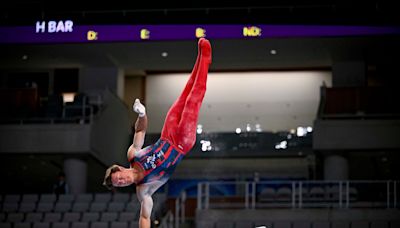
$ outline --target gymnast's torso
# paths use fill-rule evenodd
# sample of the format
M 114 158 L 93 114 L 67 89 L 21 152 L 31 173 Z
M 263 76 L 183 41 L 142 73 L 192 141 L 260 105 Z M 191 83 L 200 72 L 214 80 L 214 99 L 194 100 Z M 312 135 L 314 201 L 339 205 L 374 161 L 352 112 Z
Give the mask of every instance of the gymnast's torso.
M 132 167 L 137 167 L 141 168 L 144 174 L 142 179 L 136 184 L 139 185 L 156 181 L 165 183 L 173 173 L 177 165 L 183 157 L 183 153 L 179 150 L 167 140 L 160 138 L 156 143 L 146 147 L 140 150 L 135 152 L 135 156 L 130 161 Z

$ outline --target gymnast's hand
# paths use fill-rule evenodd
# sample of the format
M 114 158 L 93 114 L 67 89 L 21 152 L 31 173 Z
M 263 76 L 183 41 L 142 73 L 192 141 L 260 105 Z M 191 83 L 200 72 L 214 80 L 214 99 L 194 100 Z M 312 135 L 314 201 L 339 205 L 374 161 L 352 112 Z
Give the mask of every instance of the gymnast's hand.
M 140 100 L 139 99 L 135 99 L 135 101 L 133 105 L 133 111 L 139 114 L 139 117 L 144 117 L 146 114 L 146 109 L 144 105 L 140 103 Z

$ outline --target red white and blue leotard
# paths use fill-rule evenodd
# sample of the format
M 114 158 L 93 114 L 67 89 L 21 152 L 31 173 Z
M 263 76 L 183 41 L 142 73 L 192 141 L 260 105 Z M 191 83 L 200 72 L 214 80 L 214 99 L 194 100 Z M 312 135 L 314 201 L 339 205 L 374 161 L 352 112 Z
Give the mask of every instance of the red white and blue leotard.
M 146 147 L 140 151 L 139 156 L 135 156 L 131 163 L 132 167 L 135 164 L 139 165 L 144 171 L 144 178 L 138 183 L 138 185 L 155 181 L 159 181 L 166 182 L 174 171 L 178 163 L 180 162 L 184 155 L 183 153 L 165 139 L 160 139 L 154 144 Z

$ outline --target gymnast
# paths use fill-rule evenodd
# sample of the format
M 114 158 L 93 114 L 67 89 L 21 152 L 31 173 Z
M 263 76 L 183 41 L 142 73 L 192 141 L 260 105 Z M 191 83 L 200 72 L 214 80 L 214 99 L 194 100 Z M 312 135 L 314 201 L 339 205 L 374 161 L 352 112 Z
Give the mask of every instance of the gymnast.
M 133 111 L 139 114 L 136 121 L 132 126 L 133 135 L 133 142 L 127 152 L 127 158 L 130 163 L 130 167 L 126 168 L 118 165 L 113 165 L 107 169 L 104 180 L 103 185 L 110 189 L 117 187 L 125 187 L 136 183 L 136 194 L 141 205 L 139 223 L 140 228 L 151 228 L 151 214 L 153 206 L 152 196 L 156 190 L 166 183 L 181 160 L 191 149 L 194 145 L 196 140 L 196 131 L 199 113 L 206 90 L 206 85 L 209 66 L 212 60 L 210 42 L 204 38 L 198 39 L 198 52 L 197 59 L 190 76 L 184 89 L 181 94 L 169 110 L 166 116 L 160 138 L 152 145 L 143 148 L 144 140 L 147 127 L 147 120 L 146 109 L 139 99 L 134 100 Z

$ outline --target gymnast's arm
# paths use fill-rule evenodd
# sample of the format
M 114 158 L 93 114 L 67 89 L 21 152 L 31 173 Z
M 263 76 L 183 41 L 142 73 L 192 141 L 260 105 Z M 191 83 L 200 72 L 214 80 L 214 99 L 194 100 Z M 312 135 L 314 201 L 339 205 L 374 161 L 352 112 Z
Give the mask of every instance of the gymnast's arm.
M 138 186 L 137 189 L 137 196 L 141 206 L 140 212 L 139 223 L 139 228 L 150 228 L 151 226 L 151 214 L 153 207 L 153 201 L 152 197 L 149 193 L 149 191 L 148 186 Z
M 139 101 L 137 98 L 133 107 L 133 110 L 139 114 L 139 115 L 135 123 L 132 127 L 133 138 L 133 142 L 131 146 L 130 146 L 128 150 L 127 155 L 129 162 L 135 156 L 135 152 L 140 150 L 143 146 L 146 132 L 148 123 L 147 114 L 146 116 L 145 108 Z

